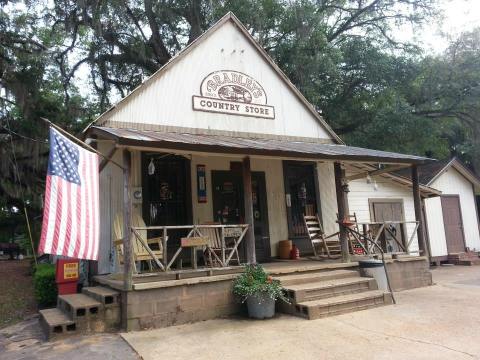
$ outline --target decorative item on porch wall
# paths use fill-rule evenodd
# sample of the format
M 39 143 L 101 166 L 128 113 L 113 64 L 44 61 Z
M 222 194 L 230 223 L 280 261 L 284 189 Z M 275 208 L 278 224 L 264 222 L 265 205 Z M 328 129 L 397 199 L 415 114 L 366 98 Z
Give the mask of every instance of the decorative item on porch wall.
M 263 267 L 257 263 L 250 265 L 246 265 L 243 273 L 238 276 L 234 281 L 233 288 L 233 293 L 241 298 L 242 302 L 247 302 L 248 314 L 250 318 L 260 319 L 264 319 L 273 317 L 275 313 L 275 301 L 279 299 L 288 303 L 289 302 L 284 295 L 280 281 L 274 279 L 266 273 Z
M 198 203 L 206 203 L 207 201 L 206 177 L 206 166 L 204 165 L 197 165 L 197 191 Z

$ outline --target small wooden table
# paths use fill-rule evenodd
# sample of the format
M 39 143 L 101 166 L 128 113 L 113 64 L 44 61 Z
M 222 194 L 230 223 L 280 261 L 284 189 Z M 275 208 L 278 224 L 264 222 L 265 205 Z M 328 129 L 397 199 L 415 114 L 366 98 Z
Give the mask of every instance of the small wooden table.
M 191 248 L 191 260 L 193 269 L 197 269 L 197 248 L 200 247 L 206 246 L 208 242 L 208 238 L 207 237 L 199 236 L 193 236 L 191 237 L 185 237 L 181 238 L 181 245 L 180 249 L 187 248 Z M 177 252 L 177 256 L 181 253 Z

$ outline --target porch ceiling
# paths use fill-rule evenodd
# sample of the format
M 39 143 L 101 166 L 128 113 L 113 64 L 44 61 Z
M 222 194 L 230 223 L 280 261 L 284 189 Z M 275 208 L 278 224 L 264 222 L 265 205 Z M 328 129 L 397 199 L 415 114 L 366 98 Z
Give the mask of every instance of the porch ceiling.
M 429 158 L 368 149 L 336 144 L 328 144 L 278 139 L 264 139 L 214 135 L 164 132 L 92 126 L 89 130 L 90 134 L 105 138 L 114 140 L 120 145 L 147 147 L 157 147 L 166 149 L 205 152 L 227 153 L 251 155 L 257 155 L 287 157 L 301 157 L 315 159 L 321 159 L 384 163 L 415 164 L 423 164 L 434 160 Z

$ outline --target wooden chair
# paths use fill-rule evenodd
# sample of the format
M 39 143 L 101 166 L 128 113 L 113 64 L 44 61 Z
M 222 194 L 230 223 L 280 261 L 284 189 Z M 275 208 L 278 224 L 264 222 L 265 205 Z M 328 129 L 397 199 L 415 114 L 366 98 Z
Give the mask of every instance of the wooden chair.
M 359 238 L 355 235 L 350 232 L 348 232 L 348 236 L 350 251 L 351 254 L 356 255 L 363 255 L 365 252 L 366 254 L 363 244 L 361 244 Z M 347 219 L 349 223 L 349 228 L 354 230 L 357 233 L 361 233 L 359 227 L 356 213 L 354 212 L 352 216 L 352 214 L 348 215 Z
M 339 232 L 326 236 L 320 221 L 318 214 L 314 216 L 308 215 L 304 215 L 304 222 L 311 242 L 315 257 L 319 257 L 321 255 L 325 255 L 329 258 L 339 258 L 341 255 L 341 248 L 338 236 Z M 316 248 L 320 245 L 320 251 Z
M 113 242 L 115 247 L 118 263 L 123 265 L 124 261 L 123 236 L 124 221 L 123 223 L 123 213 L 118 213 L 115 217 L 113 225 L 113 234 L 114 238 Z M 152 269 L 152 257 L 139 239 L 132 232 L 131 236 L 133 255 L 134 268 L 136 272 L 139 272 L 135 265 L 137 262 L 146 261 L 151 271 Z M 158 237 L 147 239 L 147 230 L 138 230 L 137 232 L 149 247 L 155 257 L 159 260 L 163 259 L 163 237 Z M 132 215 L 132 227 L 146 227 L 145 223 L 142 217 L 138 213 L 134 212 Z
M 202 227 L 200 224 L 199 230 L 203 236 L 207 237 L 207 241 L 208 245 L 204 252 L 205 265 L 209 266 L 222 266 L 222 240 L 221 236 L 219 232 L 220 228 L 208 227 Z M 239 256 L 238 249 L 233 246 L 231 241 L 225 240 L 225 253 L 228 254 L 232 251 L 234 251 L 234 257 L 231 258 L 236 261 L 239 266 L 240 264 L 240 260 Z M 209 222 L 208 223 L 204 223 L 201 225 L 219 225 L 221 223 Z

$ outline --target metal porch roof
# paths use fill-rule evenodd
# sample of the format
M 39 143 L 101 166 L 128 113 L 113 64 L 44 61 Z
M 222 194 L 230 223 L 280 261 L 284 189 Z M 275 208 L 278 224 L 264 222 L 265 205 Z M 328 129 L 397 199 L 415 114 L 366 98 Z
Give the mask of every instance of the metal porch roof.
M 121 145 L 148 147 L 157 147 L 165 149 L 205 152 L 232 153 L 238 154 L 310 158 L 315 159 L 323 159 L 357 161 L 383 163 L 423 164 L 433 160 L 423 157 L 368 149 L 337 144 L 329 144 L 300 141 L 295 141 L 288 139 L 270 139 L 250 138 L 219 135 L 166 132 L 91 126 L 89 132 L 102 138 L 112 139 Z

